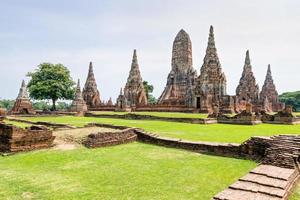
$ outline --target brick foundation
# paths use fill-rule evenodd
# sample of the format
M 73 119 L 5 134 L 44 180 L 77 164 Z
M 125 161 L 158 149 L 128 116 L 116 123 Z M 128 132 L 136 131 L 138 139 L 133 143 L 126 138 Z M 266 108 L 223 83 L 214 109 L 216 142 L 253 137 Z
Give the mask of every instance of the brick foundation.
M 0 152 L 9 153 L 24 151 L 28 151 L 38 149 L 47 148 L 51 147 L 55 138 L 56 137 L 52 135 L 52 131 L 44 127 L 40 126 L 33 126 L 29 128 L 25 129 L 20 128 L 15 126 L 9 125 L 3 124 L 5 123 L 0 123 Z

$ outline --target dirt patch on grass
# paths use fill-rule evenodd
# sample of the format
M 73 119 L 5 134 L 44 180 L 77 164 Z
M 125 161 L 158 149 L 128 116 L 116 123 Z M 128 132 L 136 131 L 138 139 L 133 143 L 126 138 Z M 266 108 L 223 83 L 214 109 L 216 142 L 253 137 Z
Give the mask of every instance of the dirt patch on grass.
M 25 200 L 30 200 L 34 198 L 34 194 L 30 192 L 26 192 L 22 193 L 22 199 Z
M 54 150 L 55 149 L 64 150 L 72 150 L 77 148 L 81 146 L 82 143 L 89 134 L 103 132 L 116 132 L 119 130 L 115 129 L 106 128 L 98 127 L 88 127 L 86 128 L 70 129 L 66 130 L 62 130 L 54 131 L 53 134 L 56 138 L 54 142 L 55 146 Z

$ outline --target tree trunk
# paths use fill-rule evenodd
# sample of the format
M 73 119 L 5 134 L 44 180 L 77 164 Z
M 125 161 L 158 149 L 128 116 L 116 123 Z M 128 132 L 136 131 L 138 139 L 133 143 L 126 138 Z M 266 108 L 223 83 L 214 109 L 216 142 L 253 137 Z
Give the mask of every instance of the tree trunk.
M 56 99 L 52 99 L 52 111 L 56 111 Z

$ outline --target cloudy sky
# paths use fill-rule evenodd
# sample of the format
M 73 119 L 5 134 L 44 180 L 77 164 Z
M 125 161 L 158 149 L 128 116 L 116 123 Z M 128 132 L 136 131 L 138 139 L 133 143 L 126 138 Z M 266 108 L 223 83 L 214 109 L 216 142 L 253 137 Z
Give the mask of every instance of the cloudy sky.
M 233 0 L 153 0 L 149 1 L 143 0 L 53 0 L 49 1 L 31 0 L 0 0 L 0 98 L 15 98 L 22 80 L 26 77 L 27 72 L 34 70 L 38 64 L 43 62 L 62 63 L 70 69 L 74 80 L 80 78 L 84 84 L 86 78 L 89 62 L 93 61 L 95 75 L 102 98 L 106 100 L 110 97 L 115 99 L 121 87 L 125 84 L 131 64 L 133 49 L 137 49 L 140 67 L 143 79 L 153 84 L 155 89 L 154 93 L 158 98 L 166 83 L 166 79 L 171 67 L 171 51 L 172 43 L 178 31 L 182 28 L 188 32 L 192 40 L 194 67 L 199 72 L 206 49 L 209 27 L 213 24 L 215 31 L 216 43 L 220 60 L 228 81 L 228 93 L 233 95 L 241 75 L 246 50 L 249 49 L 254 73 L 261 88 L 268 64 L 272 66 L 273 76 L 279 92 L 300 90 L 300 0 L 253 0 L 249 1 Z

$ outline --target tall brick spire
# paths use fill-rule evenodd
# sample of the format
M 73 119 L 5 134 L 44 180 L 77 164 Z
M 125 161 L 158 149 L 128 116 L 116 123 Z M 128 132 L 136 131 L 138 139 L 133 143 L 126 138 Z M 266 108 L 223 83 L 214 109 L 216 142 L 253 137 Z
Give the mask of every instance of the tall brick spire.
M 20 87 L 19 93 L 17 98 L 20 99 L 29 99 L 29 98 L 26 85 L 24 80 L 22 80 L 21 89 Z
M 258 103 L 259 99 L 259 87 L 257 83 L 253 73 L 249 54 L 249 50 L 247 50 L 246 55 L 243 71 L 242 76 L 240 80 L 239 84 L 236 90 L 236 96 L 237 94 L 238 101 L 244 101 L 254 103 Z
M 75 98 L 73 99 L 82 100 L 83 100 L 82 91 L 81 93 L 80 79 L 78 79 L 76 90 L 75 94 Z
M 200 71 L 201 71 L 200 75 L 197 79 L 196 93 L 200 95 L 212 95 L 216 97 L 216 99 L 224 95 L 226 95 L 226 77 L 222 70 L 221 64 L 219 60 L 215 43 L 214 32 L 213 26 L 210 26 L 208 41 L 208 46 L 207 44 L 206 53 L 203 62 L 203 64 Z
M 274 104 L 273 105 L 278 103 L 278 93 L 272 77 L 271 67 L 269 63 L 268 67 L 267 72 L 262 90 L 260 94 L 260 96 L 262 103 L 266 98 L 270 103 Z
M 81 91 L 80 81 L 78 78 L 77 88 L 76 86 L 75 96 L 71 106 L 71 111 L 74 112 L 85 112 L 87 111 L 87 107 L 86 103 L 83 98 Z
M 23 79 L 19 92 L 18 96 L 15 102 L 13 107 L 9 113 L 12 114 L 35 114 L 35 110 L 33 109 L 32 104 L 29 98 L 26 85 L 24 80 Z
M 142 79 L 139 67 L 137 56 L 136 49 L 134 49 L 133 56 L 132 60 L 131 69 L 129 73 L 129 74 L 126 85 L 132 84 L 133 81 L 137 83 L 135 84 L 139 84 L 142 83 Z
M 139 104 L 147 104 L 147 97 L 144 89 L 143 82 L 140 71 L 138 62 L 136 50 L 134 49 L 131 67 L 127 81 L 127 82 L 124 88 L 124 94 L 126 98 L 128 106 L 135 106 Z
M 83 97 L 88 107 L 93 108 L 97 107 L 101 105 L 100 94 L 97 88 L 97 86 L 93 70 L 93 66 L 91 61 L 89 65 L 89 70 L 87 78 L 84 89 L 83 90 Z

